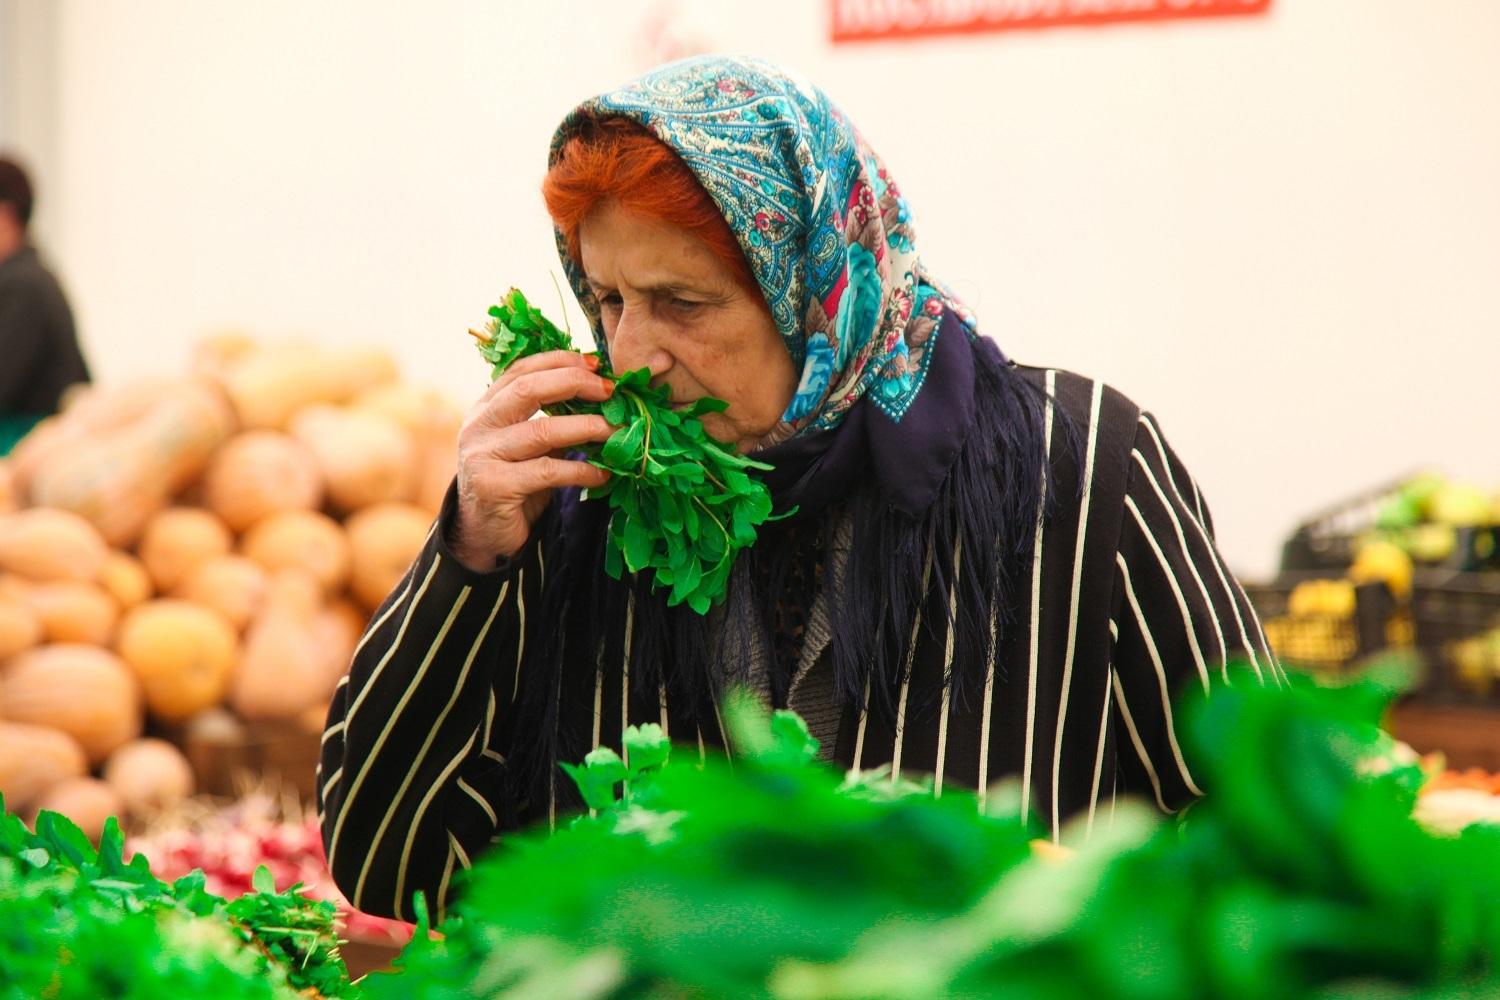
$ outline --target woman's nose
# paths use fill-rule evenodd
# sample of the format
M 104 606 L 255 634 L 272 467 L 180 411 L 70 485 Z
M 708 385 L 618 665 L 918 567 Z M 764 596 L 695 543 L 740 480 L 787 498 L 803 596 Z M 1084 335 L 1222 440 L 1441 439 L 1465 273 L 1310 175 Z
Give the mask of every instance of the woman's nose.
M 611 363 L 616 372 L 630 371 L 644 367 L 649 368 L 653 376 L 661 375 L 672 367 L 673 360 L 670 354 L 661 347 L 660 339 L 656 335 L 652 318 L 642 312 L 633 310 L 627 306 L 621 312 L 610 346 Z

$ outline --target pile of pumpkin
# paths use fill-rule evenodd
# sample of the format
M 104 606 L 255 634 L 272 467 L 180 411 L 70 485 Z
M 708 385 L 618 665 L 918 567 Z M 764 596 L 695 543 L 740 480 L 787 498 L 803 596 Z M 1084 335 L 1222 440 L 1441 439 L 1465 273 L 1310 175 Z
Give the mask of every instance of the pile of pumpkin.
M 181 734 L 228 711 L 246 722 L 294 720 L 315 733 L 367 620 L 420 550 L 453 472 L 459 410 L 441 394 L 402 383 L 388 354 L 330 349 L 307 343 L 264 344 L 228 334 L 199 345 L 188 377 L 82 388 L 0 462 L 0 793 L 18 814 L 48 807 L 96 830 L 110 814 L 140 818 L 193 792 L 193 773 L 177 745 L 143 733 Z

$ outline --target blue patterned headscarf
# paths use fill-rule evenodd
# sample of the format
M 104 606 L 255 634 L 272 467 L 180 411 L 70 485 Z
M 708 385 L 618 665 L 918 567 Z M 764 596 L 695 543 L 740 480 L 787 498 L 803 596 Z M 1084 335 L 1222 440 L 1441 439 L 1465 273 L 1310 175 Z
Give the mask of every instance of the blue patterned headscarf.
M 687 59 L 664 66 L 625 86 L 586 101 L 567 117 L 553 139 L 552 162 L 583 121 L 616 116 L 636 121 L 677 152 L 714 201 L 739 242 L 801 378 L 796 392 L 770 442 L 837 427 L 862 396 L 898 424 L 922 392 L 944 311 L 956 316 L 972 337 L 975 325 L 967 309 L 924 269 L 916 254 L 910 210 L 894 179 L 848 119 L 817 87 L 795 75 L 758 59 L 716 56 Z M 603 346 L 599 310 L 579 268 L 564 251 L 564 268 Z

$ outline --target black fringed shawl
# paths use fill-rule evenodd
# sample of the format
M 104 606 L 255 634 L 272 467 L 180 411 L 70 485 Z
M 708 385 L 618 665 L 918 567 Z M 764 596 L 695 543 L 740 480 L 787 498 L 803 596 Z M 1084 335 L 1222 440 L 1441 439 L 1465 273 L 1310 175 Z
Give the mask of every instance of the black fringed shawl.
M 807 558 L 808 539 L 828 550 L 840 518 L 848 518 L 851 545 L 844 572 L 821 578 L 829 593 L 831 639 L 828 648 L 839 704 L 854 704 L 869 690 L 871 714 L 893 714 L 890 694 L 904 669 L 918 608 L 932 597 L 955 628 L 951 685 L 956 700 L 973 696 L 978 672 L 1015 617 L 1012 596 L 1021 591 L 1044 493 L 1043 394 L 1006 360 L 991 340 L 973 337 L 957 316 L 948 315 L 939 328 L 926 387 L 899 424 L 872 405 L 857 404 L 838 429 L 785 442 L 755 455 L 776 468 L 766 475 L 778 510 L 795 514 L 766 528 L 733 569 L 724 608 L 702 617 L 683 606 L 670 609 L 645 574 L 615 582 L 602 571 L 607 507 L 566 493 L 544 521 L 551 580 L 540 610 L 541 620 L 560 624 L 544 631 L 516 713 L 511 775 L 518 801 L 533 797 L 555 781 L 555 762 L 580 760 L 591 748 L 590 734 L 560 720 L 567 659 L 578 657 L 577 643 L 593 643 L 597 663 L 620 663 L 627 658 L 632 699 L 654 699 L 662 684 L 688 707 L 693 721 L 716 720 L 714 704 L 728 685 L 749 684 L 750 648 L 774 648 L 773 615 L 795 561 Z M 953 552 L 956 543 L 967 553 L 995 553 L 995 559 L 969 559 L 953 582 L 945 559 L 928 560 L 928 552 Z M 937 702 L 942 690 L 910 692 L 914 709 Z M 559 805 L 572 799 L 570 789 L 557 788 Z

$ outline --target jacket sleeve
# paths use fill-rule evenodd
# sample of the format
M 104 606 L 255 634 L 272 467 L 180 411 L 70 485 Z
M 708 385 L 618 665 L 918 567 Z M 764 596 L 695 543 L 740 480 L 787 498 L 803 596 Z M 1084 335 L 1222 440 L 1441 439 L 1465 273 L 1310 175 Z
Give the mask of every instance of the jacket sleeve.
M 1263 684 L 1284 684 L 1285 677 L 1270 651 L 1254 609 L 1216 549 L 1211 517 L 1195 482 L 1164 439 L 1153 416 L 1140 415 L 1131 455 L 1115 574 L 1111 621 L 1114 642 L 1112 668 L 1115 720 L 1121 736 L 1121 775 L 1126 790 L 1152 795 L 1163 810 L 1176 810 L 1203 793 L 1185 762 L 1171 707 L 1194 688 L 1207 693 L 1213 680 L 1227 677 L 1227 663 L 1243 663 Z
M 509 812 L 502 799 L 507 748 L 499 745 L 500 720 L 516 698 L 527 638 L 527 607 L 537 605 L 544 581 L 545 561 L 538 529 L 527 549 L 492 572 L 476 573 L 463 566 L 449 550 L 443 534 L 455 504 L 453 488 L 415 563 L 373 618 L 358 646 L 349 672 L 336 689 L 322 741 L 317 788 L 319 819 L 332 878 L 356 909 L 413 921 L 412 894 L 422 891 L 435 918 L 443 909 L 452 875 L 493 840 Z

